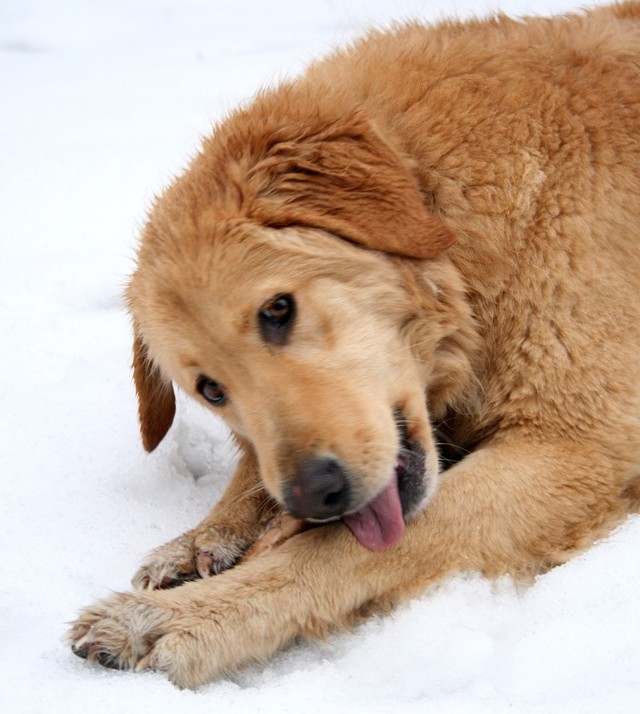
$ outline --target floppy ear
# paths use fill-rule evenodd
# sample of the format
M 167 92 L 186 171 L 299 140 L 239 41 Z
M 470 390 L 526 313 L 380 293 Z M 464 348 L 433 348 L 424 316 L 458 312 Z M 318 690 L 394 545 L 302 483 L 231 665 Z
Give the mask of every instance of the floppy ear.
M 175 414 L 175 398 L 171 382 L 164 378 L 158 367 L 154 365 L 149 357 L 147 348 L 142 339 L 136 327 L 134 326 L 133 361 L 134 381 L 138 398 L 138 409 L 141 434 L 144 448 L 149 452 L 155 449 L 170 428 Z
M 415 258 L 432 258 L 454 243 L 454 234 L 426 208 L 415 179 L 403 158 L 367 120 L 356 116 L 333 123 L 319 132 L 293 141 L 280 141 L 272 146 L 267 157 L 254 167 L 254 175 L 260 186 L 252 215 L 264 224 L 278 227 L 300 225 L 322 229 L 369 248 Z

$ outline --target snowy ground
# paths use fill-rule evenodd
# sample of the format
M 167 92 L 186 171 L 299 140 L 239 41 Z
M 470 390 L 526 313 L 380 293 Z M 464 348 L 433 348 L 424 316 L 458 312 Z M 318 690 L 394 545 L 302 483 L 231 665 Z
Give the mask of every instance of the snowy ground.
M 588 553 L 542 577 L 531 589 L 516 590 L 507 580 L 492 584 L 475 575 L 461 576 L 398 611 L 391 619 L 370 621 L 353 635 L 332 637 L 327 643 L 297 644 L 271 662 L 193 692 L 177 690 L 160 675 L 120 673 L 91 666 L 73 656 L 58 639 L 76 610 L 112 589 L 125 589 L 138 562 L 149 549 L 197 522 L 220 492 L 234 460 L 223 429 L 209 415 L 182 403 L 178 425 L 156 455 L 145 456 L 139 443 L 130 373 L 130 335 L 118 294 L 130 267 L 135 238 L 152 195 L 182 167 L 214 119 L 262 85 L 299 70 L 307 59 L 379 22 L 416 15 L 431 19 L 452 13 L 465 16 L 499 7 L 489 0 L 355 0 L 238 0 L 231 2 L 196 0 L 2 0 L 0 7 L 0 217 L 1 413 L 0 586 L 0 710 L 4 712 L 173 712 L 187 706 L 189 712 L 371 711 L 376 712 L 637 712 L 640 699 L 640 518 L 634 518 Z M 514 14 L 568 9 L 572 1 L 505 0 L 500 7 Z

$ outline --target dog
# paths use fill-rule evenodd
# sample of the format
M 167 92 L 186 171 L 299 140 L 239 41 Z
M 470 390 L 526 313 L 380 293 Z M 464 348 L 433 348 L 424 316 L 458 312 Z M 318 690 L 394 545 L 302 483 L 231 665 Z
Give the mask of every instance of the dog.
M 221 416 L 230 428 L 242 455 L 223 498 L 199 526 L 153 552 L 134 577 L 134 592 L 115 594 L 80 613 L 68 636 L 76 655 L 121 669 L 159 669 L 180 687 L 195 687 L 272 654 L 298 636 L 321 636 L 372 612 L 384 612 L 459 570 L 527 579 L 566 560 L 612 530 L 640 503 L 640 3 L 629 2 L 570 16 L 403 25 L 387 32 L 379 31 L 311 66 L 303 76 L 258 95 L 219 124 L 186 170 L 156 201 L 145 227 L 126 294 L 134 331 L 134 373 L 143 443 L 150 452 L 160 443 L 175 417 L 173 383 Z M 305 527 L 259 557 L 242 559 L 275 514 L 284 512 Z

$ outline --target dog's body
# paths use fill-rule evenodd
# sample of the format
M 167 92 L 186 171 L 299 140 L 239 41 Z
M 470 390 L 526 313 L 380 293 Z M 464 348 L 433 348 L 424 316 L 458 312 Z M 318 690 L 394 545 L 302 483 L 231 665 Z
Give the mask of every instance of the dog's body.
M 387 608 L 460 568 L 527 576 L 562 562 L 616 525 L 640 499 L 640 7 L 633 3 L 560 19 L 406 26 L 387 34 L 378 33 L 314 66 L 296 82 L 262 94 L 219 126 L 184 175 L 158 200 L 147 225 L 128 294 L 136 334 L 134 363 L 145 447 L 154 448 L 172 423 L 174 405 L 170 379 L 220 412 L 235 434 L 243 456 L 223 499 L 200 526 L 154 552 L 133 580 L 139 592 L 114 596 L 81 614 L 70 635 L 77 654 L 117 666 L 155 666 L 180 685 L 193 686 L 271 653 L 300 634 L 320 634 L 374 608 Z M 335 521 L 294 536 L 264 556 L 233 566 L 280 504 L 305 521 Z M 444 439 L 455 446 L 450 468 L 439 480 L 438 443 Z

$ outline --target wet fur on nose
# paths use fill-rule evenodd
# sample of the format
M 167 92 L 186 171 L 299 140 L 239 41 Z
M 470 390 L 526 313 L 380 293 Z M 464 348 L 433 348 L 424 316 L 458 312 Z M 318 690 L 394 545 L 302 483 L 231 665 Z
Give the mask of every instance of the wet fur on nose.
M 285 488 L 284 498 L 285 504 L 290 513 L 296 517 L 304 519 L 316 519 L 323 520 L 341 515 L 348 509 L 351 499 L 350 479 L 346 470 L 337 459 L 329 457 L 311 457 L 300 460 L 294 474 L 289 480 Z

